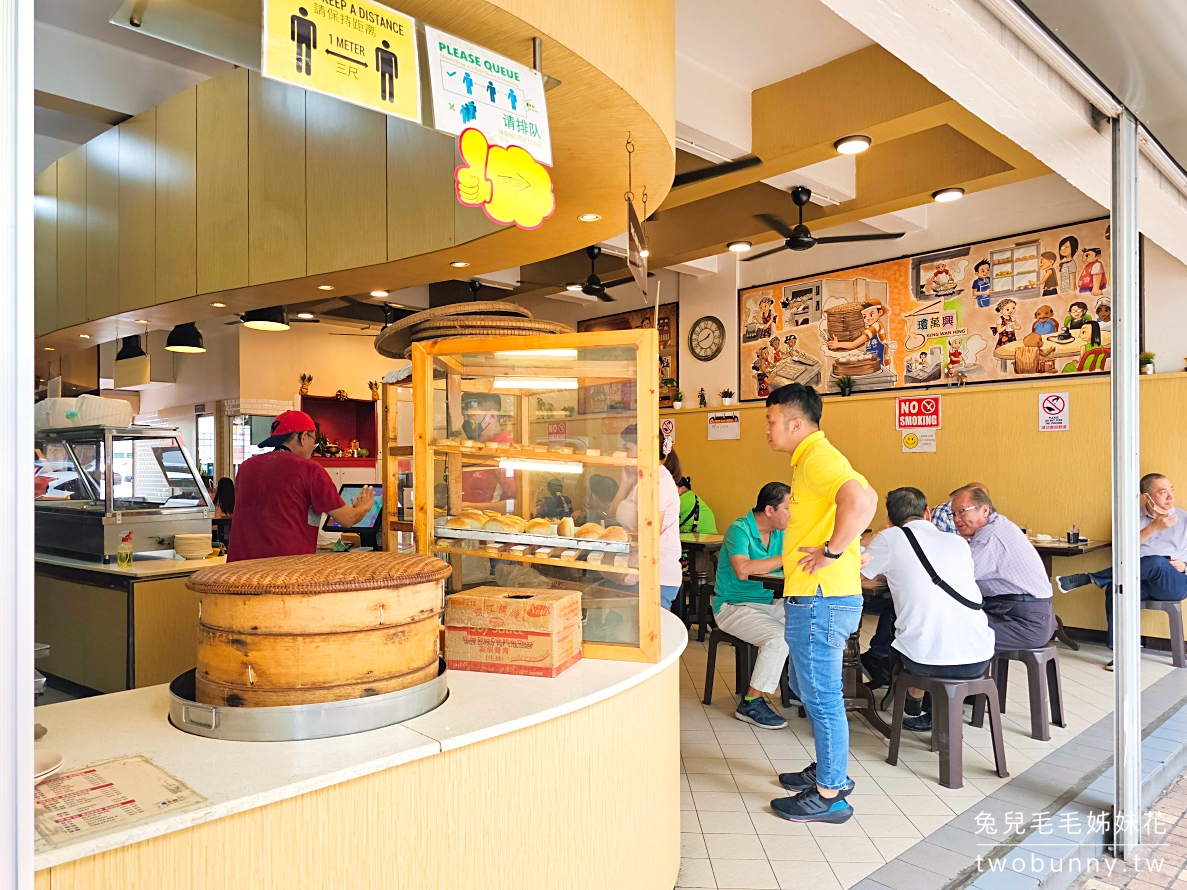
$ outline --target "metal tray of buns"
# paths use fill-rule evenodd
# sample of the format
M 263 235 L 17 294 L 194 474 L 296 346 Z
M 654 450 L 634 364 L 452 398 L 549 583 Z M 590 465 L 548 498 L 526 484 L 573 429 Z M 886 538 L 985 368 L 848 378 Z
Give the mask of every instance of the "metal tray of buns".
M 488 531 L 481 529 L 458 529 L 438 525 L 433 528 L 435 537 L 441 539 L 447 538 L 502 543 L 530 545 L 534 547 L 547 547 L 620 553 L 629 553 L 631 544 L 627 542 L 606 541 L 593 539 L 522 533 Z

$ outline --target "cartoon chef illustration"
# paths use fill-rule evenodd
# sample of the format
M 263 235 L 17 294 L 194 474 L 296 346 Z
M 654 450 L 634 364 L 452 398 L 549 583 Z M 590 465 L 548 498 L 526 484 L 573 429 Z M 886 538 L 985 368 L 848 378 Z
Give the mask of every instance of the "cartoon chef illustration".
M 770 368 L 767 355 L 768 346 L 762 346 L 758 350 L 754 361 L 751 368 L 754 373 L 756 384 L 756 396 L 763 397 L 769 395 L 768 375 Z
M 962 351 L 963 341 L 961 337 L 950 337 L 948 343 L 948 357 L 947 372 L 950 377 L 957 375 L 963 363 L 963 355 Z
M 887 310 L 880 300 L 872 299 L 862 303 L 862 316 L 867 328 L 854 340 L 846 342 L 835 339 L 828 341 L 828 347 L 835 351 L 856 349 L 864 345 L 866 353 L 876 355 L 881 365 L 889 364 L 886 346 L 886 329 L 881 319 L 887 314 Z
M 769 340 L 772 336 L 776 322 L 776 318 L 774 310 L 774 299 L 768 294 L 764 294 L 760 300 L 760 317 L 759 321 L 760 329 L 760 338 Z

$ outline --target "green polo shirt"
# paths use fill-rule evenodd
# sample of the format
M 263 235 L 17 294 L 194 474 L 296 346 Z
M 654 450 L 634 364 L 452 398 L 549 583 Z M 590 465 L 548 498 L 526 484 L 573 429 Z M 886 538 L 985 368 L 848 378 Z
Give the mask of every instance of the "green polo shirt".
M 680 533 L 717 534 L 717 528 L 714 514 L 706 502 L 690 490 L 684 492 L 680 497 Z M 694 515 L 696 520 L 694 529 Z
M 772 603 L 773 593 L 759 582 L 739 579 L 730 564 L 730 558 L 734 555 L 743 554 L 752 559 L 763 559 L 782 555 L 784 531 L 772 530 L 767 545 L 763 543 L 752 511 L 748 511 L 744 516 L 731 524 L 726 532 L 718 558 L 718 566 L 712 603 L 714 612 L 718 612 L 723 603 Z

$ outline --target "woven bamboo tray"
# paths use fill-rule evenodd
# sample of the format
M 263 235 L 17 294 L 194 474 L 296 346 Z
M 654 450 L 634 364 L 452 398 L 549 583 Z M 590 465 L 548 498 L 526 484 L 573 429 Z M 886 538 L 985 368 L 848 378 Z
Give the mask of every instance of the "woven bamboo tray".
M 394 358 L 403 357 L 404 352 L 410 345 L 410 330 L 418 325 L 438 319 L 449 317 L 460 317 L 473 318 L 485 315 L 493 315 L 508 318 L 516 317 L 531 319 L 530 311 L 516 304 L 502 301 L 475 301 L 435 308 L 412 314 L 388 326 L 376 337 L 375 348 L 380 354 Z

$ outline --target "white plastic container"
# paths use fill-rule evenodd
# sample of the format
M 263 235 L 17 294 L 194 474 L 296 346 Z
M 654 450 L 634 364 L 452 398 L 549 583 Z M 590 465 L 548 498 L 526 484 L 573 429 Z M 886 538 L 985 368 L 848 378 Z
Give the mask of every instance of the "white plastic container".
M 34 409 L 35 430 L 58 429 L 77 425 L 77 420 L 67 416 L 67 412 L 76 411 L 78 399 L 74 398 L 47 398 L 35 404 Z
M 133 409 L 130 403 L 121 399 L 113 399 L 83 394 L 77 398 L 77 418 L 74 425 L 83 426 L 99 426 L 126 427 L 131 425 L 133 418 Z

